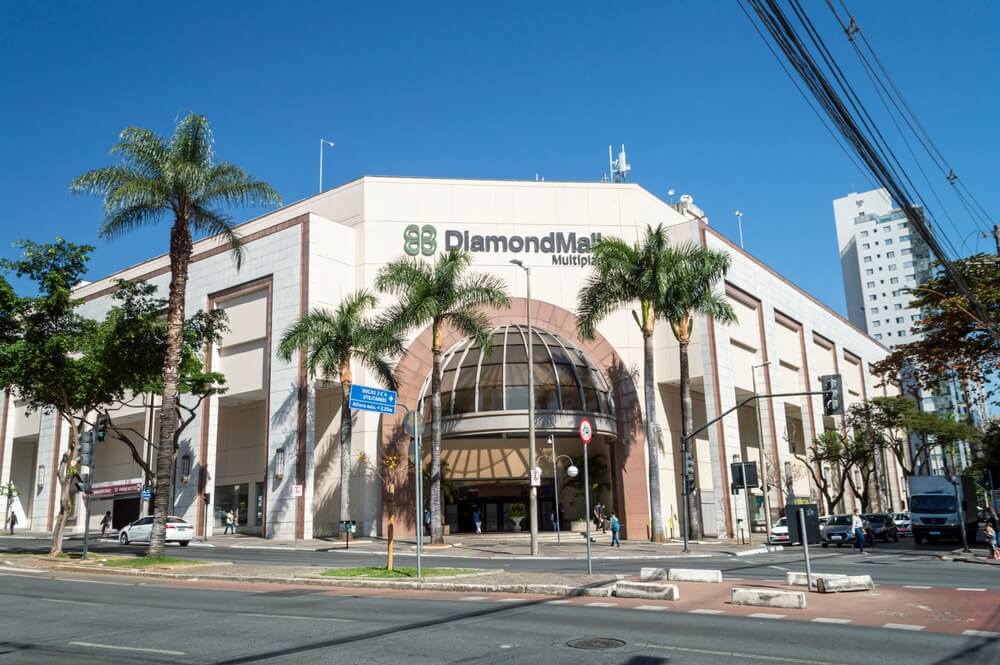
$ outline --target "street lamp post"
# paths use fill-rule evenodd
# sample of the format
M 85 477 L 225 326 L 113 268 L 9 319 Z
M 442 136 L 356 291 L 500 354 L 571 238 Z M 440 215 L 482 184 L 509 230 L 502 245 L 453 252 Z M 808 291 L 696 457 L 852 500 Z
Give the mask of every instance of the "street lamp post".
M 526 275 L 526 287 L 527 309 L 526 313 L 527 325 L 528 388 L 528 415 L 529 421 L 528 436 L 529 450 L 528 458 L 534 464 L 536 459 L 535 436 L 535 410 L 534 387 L 533 358 L 533 338 L 531 316 L 531 269 L 518 259 L 513 259 L 509 262 L 524 270 Z M 531 555 L 538 555 L 538 525 L 537 486 L 531 485 L 529 492 L 530 548 Z
M 743 249 L 744 247 L 743 235 L 742 224 L 742 218 L 744 214 L 742 211 L 738 210 L 734 212 L 738 222 L 739 234 L 739 238 L 740 248 Z
M 763 438 L 763 426 L 760 413 L 760 398 L 754 400 L 758 430 L 758 443 L 761 454 L 761 459 L 763 463 L 762 476 L 764 480 L 764 488 L 765 528 L 766 540 L 770 539 L 771 535 L 771 518 L 769 494 L 770 490 L 769 485 L 767 467 L 767 457 L 765 452 L 765 444 Z M 770 360 L 766 362 L 752 367 L 752 384 L 754 396 L 757 397 L 756 374 L 756 369 L 766 367 L 770 364 Z
M 554 436 L 549 435 L 548 442 L 551 448 L 552 467 L 554 488 L 555 506 L 555 527 L 557 535 L 557 544 L 561 544 L 561 521 L 559 507 L 559 498 L 558 479 L 557 464 L 559 460 L 564 458 L 569 461 L 572 467 L 572 459 L 567 455 L 556 455 Z
M 332 148 L 335 144 L 334 142 L 321 138 L 319 148 L 319 192 L 323 193 L 323 150 L 324 144 L 328 145 Z

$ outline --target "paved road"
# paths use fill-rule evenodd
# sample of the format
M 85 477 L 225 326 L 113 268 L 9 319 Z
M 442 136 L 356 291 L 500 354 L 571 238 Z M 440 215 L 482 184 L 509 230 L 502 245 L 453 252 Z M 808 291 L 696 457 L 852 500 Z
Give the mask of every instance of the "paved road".
M 865 555 L 855 554 L 849 549 L 812 549 L 813 569 L 819 572 L 850 574 L 871 574 L 877 583 L 955 588 L 960 587 L 1000 588 L 1000 567 L 939 560 L 935 555 L 942 549 L 916 548 L 909 541 L 897 544 L 881 545 Z M 636 574 L 641 566 L 686 567 L 722 569 L 727 576 L 766 580 L 783 579 L 787 570 L 804 570 L 801 548 L 789 548 L 782 552 L 741 557 L 718 555 L 701 558 L 625 559 L 599 559 L 594 562 L 594 572 Z M 232 561 L 241 563 L 331 566 L 384 565 L 384 554 L 342 549 L 320 552 L 274 549 L 249 549 L 226 547 L 192 547 L 171 546 L 170 555 L 214 561 Z M 439 556 L 424 556 L 424 566 L 465 566 L 541 572 L 585 572 L 585 562 L 581 559 L 532 559 L 521 557 L 495 557 L 484 551 L 482 558 Z M 48 540 L 0 539 L 0 551 L 47 551 Z M 122 546 L 104 542 L 94 545 L 94 551 L 142 553 L 142 546 Z M 405 551 L 396 553 L 401 564 L 412 564 L 415 558 Z M 80 542 L 67 540 L 67 551 L 79 550 Z
M 1000 639 L 841 625 L 719 616 L 576 604 L 554 604 L 543 599 L 506 602 L 491 600 L 428 599 L 397 593 L 360 594 L 304 588 L 246 587 L 240 590 L 177 584 L 138 584 L 133 581 L 50 579 L 5 575 L 0 578 L 0 664 L 30 665 L 60 663 L 115 665 L 129 663 L 251 664 L 370 663 L 374 665 L 462 663 L 673 665 L 717 665 L 721 663 L 812 665 L 869 665 L 995 665 L 1000 659 Z M 622 640 L 621 646 L 602 650 L 583 650 L 566 646 L 571 639 L 596 637 Z M 163 632 L 151 633 L 150 626 L 163 627 Z

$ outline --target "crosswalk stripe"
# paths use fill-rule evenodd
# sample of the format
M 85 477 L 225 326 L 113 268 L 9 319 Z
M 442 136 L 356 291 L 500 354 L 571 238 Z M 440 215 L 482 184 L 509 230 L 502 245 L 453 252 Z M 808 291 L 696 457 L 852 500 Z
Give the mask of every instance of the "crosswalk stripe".
M 483 596 L 467 596 L 469 597 L 464 597 L 460 599 L 463 601 L 478 601 L 487 600 L 487 597 Z
M 601 602 L 590 602 L 585 604 L 586 606 L 595 607 L 613 607 L 617 606 L 617 603 Z
M 817 617 L 810 621 L 820 623 L 839 624 L 846 624 L 851 623 L 851 620 L 838 618 Z
M 991 631 L 975 630 L 970 629 L 966 630 L 961 633 L 966 636 L 973 636 L 978 637 L 993 638 L 1000 637 L 1000 632 Z
M 760 613 L 753 613 L 747 616 L 752 618 L 771 619 L 780 619 L 785 618 L 786 615 L 782 614 Z
M 919 631 L 923 630 L 926 626 L 919 625 L 889 623 L 882 625 L 883 628 L 901 630 L 915 631 Z
M 637 610 L 656 611 L 665 611 L 668 607 L 662 606 L 640 605 L 633 608 Z
M 709 609 L 694 609 L 689 611 L 689 613 L 698 614 L 715 615 L 719 614 L 723 614 L 723 611 L 719 610 Z

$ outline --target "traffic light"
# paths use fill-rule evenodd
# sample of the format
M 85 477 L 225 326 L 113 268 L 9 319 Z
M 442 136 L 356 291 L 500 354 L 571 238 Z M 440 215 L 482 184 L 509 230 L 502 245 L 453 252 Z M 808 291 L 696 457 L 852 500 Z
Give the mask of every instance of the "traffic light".
M 841 375 L 836 374 L 820 376 L 820 380 L 823 397 L 824 416 L 829 416 L 844 415 L 844 409 L 843 386 Z
M 95 428 L 97 441 L 105 441 L 107 430 L 110 424 L 110 417 L 106 414 L 100 414 L 97 419 Z
M 80 436 L 80 441 L 79 462 L 81 467 L 93 467 L 93 462 L 95 439 L 95 433 L 92 431 L 85 431 Z
M 693 454 L 689 452 L 684 452 L 684 494 L 686 495 L 692 493 L 695 487 L 696 473 L 696 462 Z

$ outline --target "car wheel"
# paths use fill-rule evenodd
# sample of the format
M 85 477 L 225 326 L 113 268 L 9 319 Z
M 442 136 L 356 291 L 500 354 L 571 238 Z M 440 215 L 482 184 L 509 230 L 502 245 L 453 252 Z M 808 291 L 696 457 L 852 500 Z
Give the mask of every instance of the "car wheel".
M 898 532 L 894 535 L 893 539 L 893 543 L 898 543 L 900 539 Z
M 126 532 L 122 532 L 119 536 L 119 543 L 123 545 L 128 545 L 129 541 L 128 536 Z
M 186 541 L 179 541 L 179 545 L 182 547 L 184 547 L 188 546 L 189 542 L 189 541 L 184 540 Z
M 824 548 L 827 548 L 828 546 L 828 544 L 827 543 L 823 543 L 820 545 Z
M 922 536 L 913 535 L 915 544 L 922 544 L 923 540 Z
M 838 543 L 837 546 L 839 548 L 841 548 L 843 544 L 842 543 Z

